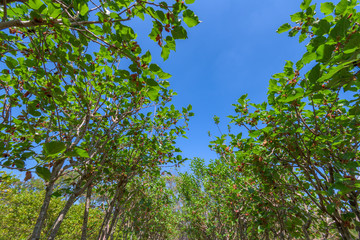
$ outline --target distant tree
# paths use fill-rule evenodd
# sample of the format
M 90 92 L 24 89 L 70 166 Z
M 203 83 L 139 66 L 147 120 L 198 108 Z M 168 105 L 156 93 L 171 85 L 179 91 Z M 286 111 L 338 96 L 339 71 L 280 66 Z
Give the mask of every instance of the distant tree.
M 38 212 L 41 206 L 44 193 L 44 183 L 39 179 L 32 179 L 26 182 L 20 180 L 12 175 L 1 172 L 0 177 L 1 181 L 0 186 L 0 196 L 1 200 L 0 205 L 0 210 L 5 214 L 1 214 L 0 219 L 0 235 L 5 239 L 28 239 L 32 233 L 32 228 L 36 220 Z M 82 233 L 81 229 L 82 215 L 84 207 L 84 202 L 73 206 L 63 224 L 62 228 L 58 234 L 58 239 L 80 239 Z M 45 236 L 48 234 L 53 222 L 56 218 L 57 212 L 61 210 L 65 203 L 64 198 L 56 198 L 51 201 L 42 232 Z M 89 221 L 90 230 L 88 235 L 89 239 L 95 239 L 97 233 L 96 229 L 100 228 L 101 218 L 97 217 L 103 215 L 100 209 L 91 208 L 90 212 Z

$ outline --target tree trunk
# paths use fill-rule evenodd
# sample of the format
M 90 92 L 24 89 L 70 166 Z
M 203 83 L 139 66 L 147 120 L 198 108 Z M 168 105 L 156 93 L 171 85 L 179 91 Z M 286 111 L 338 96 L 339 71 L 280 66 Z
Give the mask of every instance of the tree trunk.
M 85 206 L 83 219 L 82 232 L 81 240 L 86 240 L 87 238 L 87 228 L 89 212 L 91 200 L 91 196 L 92 188 L 90 185 L 87 190 Z
M 40 238 L 43 225 L 48 209 L 51 199 L 51 197 L 53 193 L 55 182 L 57 180 L 59 172 L 63 166 L 64 160 L 59 160 L 54 163 L 53 170 L 50 177 L 50 181 L 47 184 L 45 191 L 45 197 L 38 217 L 32 234 L 30 238 L 32 240 L 39 240 Z
M 302 226 L 302 231 L 303 229 L 304 236 L 306 240 L 310 240 L 310 238 L 308 230 L 310 227 L 312 220 L 312 218 L 310 214 L 308 214 L 308 219 L 306 223 Z
M 83 187 L 79 187 L 81 186 L 82 179 L 81 181 L 80 179 L 73 193 L 69 198 L 66 203 L 64 208 L 62 209 L 54 223 L 50 231 L 50 235 L 48 239 L 49 240 L 54 240 L 59 229 L 66 215 L 70 209 L 71 207 L 80 195 L 83 194 L 86 189 L 91 185 L 94 178 L 94 176 L 92 176 L 86 183 Z
M 120 205 L 120 198 L 119 200 L 115 209 L 115 210 L 112 221 L 110 227 L 109 236 L 107 236 L 107 240 L 110 237 L 111 240 L 113 240 L 113 235 L 114 235 L 117 223 L 120 217 L 120 208 L 121 210 Z
M 350 233 L 347 228 L 344 227 L 340 222 L 336 221 L 336 226 L 338 230 L 338 231 L 342 237 L 343 240 L 353 240 L 353 239 L 350 234 Z
M 48 240 L 54 240 L 62 222 L 64 219 L 67 213 L 70 209 L 74 202 L 76 201 L 77 197 L 77 196 L 73 194 L 73 196 L 72 194 L 66 203 L 65 206 L 61 211 L 53 225 L 50 231 L 50 235 L 48 238 Z
M 45 220 L 49 205 L 51 200 L 51 196 L 53 192 L 55 182 L 49 182 L 46 188 L 45 196 L 41 209 L 34 228 L 30 239 L 33 240 L 39 240 L 40 238 L 42 228 L 44 221 Z
M 118 196 L 119 196 L 123 186 L 122 186 L 123 181 L 120 181 L 117 186 L 117 188 L 114 196 L 113 199 L 110 204 L 105 215 L 102 225 L 99 231 L 98 240 L 105 240 L 110 227 L 109 225 L 112 214 L 115 204 L 118 200 Z
M 356 191 L 350 193 L 349 202 L 350 205 L 353 213 L 355 214 L 356 218 L 356 222 L 360 223 L 360 216 L 359 205 L 357 199 L 358 195 L 358 191 L 354 192 Z M 358 239 L 360 239 L 360 226 L 356 225 L 356 227 L 355 228 L 358 234 Z

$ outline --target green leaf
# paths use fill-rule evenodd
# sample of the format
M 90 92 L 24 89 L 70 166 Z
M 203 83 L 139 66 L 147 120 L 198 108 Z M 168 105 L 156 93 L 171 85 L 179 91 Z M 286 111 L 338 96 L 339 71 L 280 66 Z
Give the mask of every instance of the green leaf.
M 186 39 L 187 37 L 187 33 L 185 29 L 181 26 L 175 26 L 173 30 L 171 31 L 174 39 Z
M 321 83 L 329 79 L 344 68 L 348 66 L 349 62 L 346 62 L 338 66 L 330 68 L 328 71 L 328 73 L 322 75 L 318 81 L 318 82 L 322 82 Z
M 351 80 L 353 76 L 351 73 L 349 73 L 348 69 L 342 69 L 335 74 L 334 74 L 330 80 L 330 81 L 327 86 L 331 88 L 333 87 L 337 87 L 345 84 L 349 82 L 350 78 Z
M 70 20 L 66 17 L 64 17 L 63 16 L 62 21 L 64 25 L 69 27 L 71 24 Z
M 340 15 L 346 11 L 348 4 L 348 0 L 342 0 L 336 5 L 335 12 L 336 15 Z
M 141 59 L 143 63 L 147 63 L 147 64 L 151 62 L 152 58 L 150 51 L 147 51 L 141 58 Z
M 157 73 L 158 71 L 162 71 L 160 67 L 156 64 L 151 64 L 149 67 L 149 68 L 152 72 Z
M 269 84 L 269 92 L 277 92 L 281 90 L 281 88 L 279 85 L 278 87 L 277 80 L 273 79 L 270 79 Z
M 37 112 L 36 108 L 32 105 L 34 104 L 29 104 L 28 107 L 28 113 L 29 113 L 34 116 L 38 117 L 42 115 L 41 114 L 38 110 Z
M 160 83 L 162 87 L 166 88 L 170 86 L 170 83 L 168 81 L 164 80 L 165 81 L 161 81 Z
M 167 36 L 165 40 L 167 44 L 166 45 L 169 49 L 175 51 L 176 49 L 176 44 L 174 39 L 172 38 L 174 37 L 168 36 Z
M 321 7 L 320 8 L 321 12 L 325 14 L 326 15 L 328 15 L 332 13 L 335 7 L 333 3 L 331 2 L 324 2 L 326 3 L 321 3 Z
M 60 190 L 58 190 L 54 192 L 51 196 L 57 198 L 61 197 L 62 195 L 62 191 Z
M 284 24 L 277 29 L 279 30 L 275 31 L 280 34 L 281 33 L 285 32 L 291 29 L 291 27 L 289 23 L 286 23 Z
M 168 78 L 172 77 L 172 75 L 168 73 L 163 72 L 163 71 L 159 72 L 156 74 L 158 75 L 160 79 L 170 79 Z
M 301 60 L 303 64 L 307 64 L 316 59 L 316 53 L 314 52 L 306 52 L 303 56 Z
M 50 180 L 51 173 L 50 172 L 48 168 L 38 166 L 37 168 L 36 166 L 36 174 L 41 178 L 47 182 Z
M 45 143 L 43 148 L 47 156 L 51 156 L 56 155 L 65 151 L 66 147 L 66 146 L 63 142 L 55 141 L 50 141 L 52 142 Z
M 334 49 L 336 48 L 334 47 L 336 46 L 332 45 L 323 44 L 317 48 L 316 53 L 317 57 L 316 60 L 320 62 L 324 62 L 328 61 L 331 57 Z
M 87 151 L 83 149 L 79 148 L 76 147 L 74 150 L 66 153 L 66 156 L 73 157 L 80 157 L 89 158 L 89 155 Z
M 304 14 L 303 12 L 299 12 L 297 13 L 296 13 L 292 15 L 290 15 L 291 19 L 291 21 L 296 22 L 300 21 L 304 18 Z
M 156 14 L 158 18 L 161 22 L 164 22 L 166 18 L 164 13 L 162 11 L 158 10 L 157 9 Z
M 213 118 L 215 124 L 219 124 L 220 122 L 220 118 L 219 117 L 215 115 Z
M 154 87 L 159 86 L 158 82 L 157 82 L 153 79 L 150 78 L 145 80 L 147 85 L 152 86 Z
M 341 18 L 336 24 L 335 27 L 331 30 L 330 35 L 334 40 L 338 41 L 338 38 L 341 37 L 345 37 L 347 32 L 348 27 L 349 29 L 350 23 L 348 19 Z
M 287 60 L 285 65 L 284 68 L 284 74 L 285 72 L 286 76 L 290 76 L 293 75 L 294 71 L 293 66 L 293 62 L 292 62 L 288 60 Z
M 57 18 L 60 14 L 61 16 L 62 11 L 60 7 L 53 5 L 55 4 L 49 3 L 48 4 L 48 12 L 50 16 L 50 17 Z
M 6 58 L 5 62 L 8 68 L 11 69 L 17 68 L 16 67 L 18 64 L 17 60 L 9 56 L 6 56 Z
M 297 89 L 293 89 L 290 94 L 286 97 L 285 98 L 281 98 L 279 101 L 280 102 L 286 103 L 291 102 L 299 98 L 303 97 L 304 93 L 304 90 L 301 88 L 295 88 Z
M 315 13 L 315 9 L 316 5 L 313 5 L 307 8 L 305 13 L 306 13 L 307 16 L 311 16 L 315 15 L 316 11 Z
M 303 42 L 307 37 L 307 34 L 306 33 L 302 33 L 299 37 L 299 43 Z
M 162 70 L 159 66 L 155 64 L 151 64 L 149 68 L 151 71 L 158 75 L 159 78 L 163 79 L 167 79 L 171 77 L 172 75 L 169 74 L 162 71 Z
M 195 2 L 195 0 L 185 0 L 186 5 L 187 4 L 191 4 Z
M 305 0 L 301 3 L 300 8 L 303 10 L 305 10 L 310 6 L 311 0 Z
M 328 33 L 330 29 L 330 23 L 328 21 L 321 19 L 323 20 L 320 20 L 318 24 L 314 27 L 314 34 L 320 36 L 325 34 L 329 34 Z
M 160 87 L 150 87 L 147 93 L 147 96 L 151 99 L 149 100 L 156 101 L 159 95 Z
M 296 36 L 296 34 L 300 31 L 296 28 L 292 28 L 288 33 L 289 38 L 290 37 L 292 37 Z
M 357 34 L 352 35 L 350 39 L 346 45 L 345 45 L 344 49 L 344 53 L 346 53 L 346 54 L 355 52 L 355 51 L 360 49 L 360 34 L 357 33 Z
M 28 3 L 28 4 L 32 9 L 36 9 L 37 10 L 41 8 L 44 4 L 41 0 L 29 0 Z
M 79 7 L 78 7 L 80 14 L 80 15 L 85 16 L 86 16 L 89 10 L 89 8 L 86 3 L 82 2 L 80 4 L 79 2 Z
M 310 82 L 314 83 L 319 79 L 320 75 L 320 68 L 321 70 L 320 64 L 317 64 L 316 66 L 311 69 L 308 75 L 308 77 L 310 81 Z
M 161 56 L 165 62 L 166 59 L 167 60 L 170 54 L 170 48 L 166 45 L 162 48 Z
M 199 24 L 200 22 L 197 15 L 194 14 L 194 12 L 188 9 L 183 12 L 184 23 L 185 22 L 188 26 L 189 27 L 193 27 Z
M 15 160 L 14 162 L 15 166 L 19 169 L 24 168 L 25 164 L 23 160 Z

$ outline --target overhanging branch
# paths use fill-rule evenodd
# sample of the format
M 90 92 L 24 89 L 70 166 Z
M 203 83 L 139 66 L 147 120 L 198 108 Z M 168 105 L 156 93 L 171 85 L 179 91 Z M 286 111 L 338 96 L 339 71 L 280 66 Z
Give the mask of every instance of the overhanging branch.
M 16 27 L 23 27 L 27 28 L 37 26 L 54 25 L 58 24 L 62 25 L 63 23 L 62 19 L 52 20 L 48 22 L 42 21 L 36 20 L 38 21 L 33 20 L 29 21 L 22 21 L 18 19 L 19 20 L 13 20 L 6 22 L 0 22 L 0 30 L 9 29 L 7 28 Z M 93 24 L 101 24 L 105 22 L 99 21 L 75 21 L 70 23 L 72 27 L 73 26 L 77 26 Z M 121 19 L 109 21 L 107 22 L 112 22 L 112 23 L 116 22 L 127 21 L 131 19 L 129 18 L 125 18 L 127 19 Z

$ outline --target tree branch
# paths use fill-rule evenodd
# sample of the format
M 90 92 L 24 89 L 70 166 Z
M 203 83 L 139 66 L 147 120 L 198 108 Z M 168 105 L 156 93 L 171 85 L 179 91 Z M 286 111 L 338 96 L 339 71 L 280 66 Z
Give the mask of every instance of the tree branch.
M 7 28 L 14 27 L 23 27 L 27 28 L 36 26 L 51 25 L 59 24 L 62 25 L 63 23 L 62 19 L 52 20 L 47 22 L 43 21 L 37 21 L 33 20 L 29 21 L 22 21 L 18 19 L 6 22 L 0 22 L 0 30 L 9 29 Z M 101 24 L 104 22 L 100 21 L 83 21 L 77 22 L 79 21 L 73 22 L 71 22 L 71 26 L 76 26 L 94 24 Z M 131 19 L 127 18 L 125 19 L 121 19 L 109 21 L 113 23 L 116 22 L 127 21 Z

